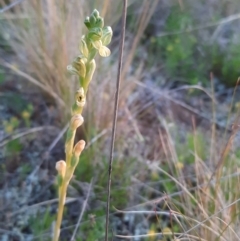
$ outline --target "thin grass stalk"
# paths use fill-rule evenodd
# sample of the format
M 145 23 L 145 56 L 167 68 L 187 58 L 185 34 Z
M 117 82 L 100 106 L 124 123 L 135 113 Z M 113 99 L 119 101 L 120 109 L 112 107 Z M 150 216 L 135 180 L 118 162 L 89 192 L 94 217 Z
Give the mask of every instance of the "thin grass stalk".
M 232 108 L 233 106 L 236 93 L 238 87 L 240 82 L 240 77 L 239 77 L 234 88 L 233 94 L 232 96 L 231 103 L 229 109 L 228 115 L 227 116 L 226 127 L 224 133 L 223 138 L 224 140 L 228 131 L 228 126 L 229 122 L 232 112 Z
M 214 163 L 215 165 L 215 161 L 216 151 L 215 153 L 216 145 L 215 147 L 216 139 L 216 114 L 215 97 L 214 79 L 213 73 L 211 73 L 210 76 L 211 87 L 212 93 L 212 125 L 212 133 L 211 140 L 210 157 L 210 163 Z
M 108 170 L 108 176 L 107 197 L 107 203 L 106 214 L 105 235 L 105 241 L 108 241 L 109 220 L 110 201 L 111 185 L 112 164 L 113 160 L 114 142 L 115 142 L 116 126 L 118 109 L 119 95 L 120 85 L 122 73 L 122 65 L 123 53 L 125 37 L 126 18 L 127 12 L 127 0 L 123 0 L 122 22 L 121 31 L 121 35 L 119 51 L 119 58 L 118 71 L 116 87 L 115 101 L 114 108 L 114 112 L 112 130 L 111 142 L 110 153 L 109 163 Z
M 23 1 L 25 0 L 17 0 L 15 1 L 10 4 L 5 6 L 1 9 L 0 8 L 0 13 L 5 13 L 3 12 L 7 11 L 12 8 L 18 4 L 19 4 Z

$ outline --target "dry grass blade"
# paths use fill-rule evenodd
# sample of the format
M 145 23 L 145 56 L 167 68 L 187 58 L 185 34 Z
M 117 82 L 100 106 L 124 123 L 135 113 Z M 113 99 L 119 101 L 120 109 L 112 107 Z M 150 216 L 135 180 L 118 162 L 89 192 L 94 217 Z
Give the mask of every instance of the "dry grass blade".
M 240 202 L 240 199 L 235 200 L 233 203 L 232 203 L 223 208 L 212 215 L 210 216 L 206 219 L 200 222 L 198 222 L 200 223 L 191 228 L 183 234 L 179 236 L 181 237 L 178 238 L 182 237 L 184 237 L 182 236 L 189 233 L 204 223 L 215 217 L 226 209 L 230 208 L 235 204 L 239 202 Z M 221 235 L 219 238 L 223 238 Z
M 3 147 L 4 146 L 11 141 L 22 137 L 27 135 L 41 131 L 46 131 L 47 129 L 56 130 L 57 128 L 53 126 L 44 126 L 42 127 L 37 127 L 29 129 L 26 131 L 16 134 L 13 135 L 8 139 L 4 141 L 0 142 L 0 147 Z
M 49 200 L 34 204 L 34 205 L 24 207 L 16 211 L 9 214 L 10 217 L 14 216 L 22 212 L 25 212 L 30 209 L 37 208 L 42 206 L 49 205 L 55 203 L 59 202 L 58 201 L 58 198 L 50 200 Z M 78 200 L 77 198 L 66 198 L 66 204 L 74 202 Z
M 10 69 L 18 75 L 24 78 L 30 82 L 31 83 L 35 85 L 40 88 L 55 99 L 62 107 L 65 107 L 65 103 L 63 101 L 56 93 L 51 90 L 50 86 L 46 85 L 47 84 L 42 84 L 42 83 L 26 73 L 25 73 L 18 69 L 14 66 L 4 61 L 3 63 L 0 62 L 1 65 L 6 67 Z
M 75 235 L 76 237 L 77 231 L 78 229 L 84 213 L 86 208 L 87 203 L 89 198 L 92 187 L 92 180 L 91 180 L 88 190 L 87 196 L 85 200 L 84 201 L 81 212 L 79 216 L 79 219 L 78 220 L 72 236 L 70 241 L 74 241 L 75 239 Z
M 119 56 L 118 73 L 116 87 L 115 101 L 114 108 L 114 112 L 112 130 L 111 144 L 110 151 L 109 165 L 108 176 L 107 198 L 106 218 L 105 233 L 105 241 L 108 241 L 109 218 L 110 204 L 111 181 L 112 167 L 113 155 L 115 138 L 118 109 L 119 96 L 120 86 L 122 71 L 122 62 L 124 46 L 125 36 L 126 19 L 127 11 L 127 0 L 123 0 L 122 24 L 121 29 L 121 35 L 119 51 Z
M 181 218 L 183 220 L 188 220 L 192 222 L 197 223 L 201 225 L 205 228 L 209 230 L 217 235 L 219 234 L 213 229 L 207 225 L 201 223 L 195 219 L 188 217 L 182 214 L 180 214 L 172 210 L 171 211 L 127 211 L 115 209 L 116 211 L 120 213 L 135 214 L 147 214 L 158 215 L 162 215 L 172 217 L 176 218 L 174 219 Z
M 17 1 L 13 2 L 10 4 L 1 9 L 0 8 L 0 13 L 3 13 L 8 10 L 12 8 L 18 4 L 24 1 L 25 0 L 15 0 Z
M 156 233 L 158 232 L 151 234 L 135 235 L 123 236 L 125 235 L 116 235 L 114 236 L 119 238 L 126 239 L 131 239 L 132 241 L 132 238 L 146 238 L 160 236 L 168 235 L 172 235 L 174 234 L 172 232 Z M 209 241 L 205 239 L 203 239 L 197 236 L 191 235 L 186 234 L 185 236 L 184 234 L 184 239 L 182 238 L 178 240 L 189 240 L 190 237 L 192 239 L 190 240 L 203 241 Z M 176 235 L 183 235 L 180 233 L 174 233 Z

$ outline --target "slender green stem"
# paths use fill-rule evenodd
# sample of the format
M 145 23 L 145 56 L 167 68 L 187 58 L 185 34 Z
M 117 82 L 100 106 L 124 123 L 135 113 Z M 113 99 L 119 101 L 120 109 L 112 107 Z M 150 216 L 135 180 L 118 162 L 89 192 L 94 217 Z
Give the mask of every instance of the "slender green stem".
M 58 241 L 59 239 L 62 220 L 64 208 L 66 197 L 68 182 L 67 178 L 68 178 L 66 174 L 65 177 L 64 176 L 63 181 L 61 186 L 59 189 L 59 200 L 58 207 L 57 218 L 55 226 L 54 231 L 53 241 Z M 75 136 L 75 131 L 73 131 L 72 135 L 68 142 L 70 144 L 66 146 L 66 162 L 67 166 L 70 165 L 71 160 L 72 156 L 74 142 Z
M 67 184 L 66 182 L 63 182 L 60 193 L 59 194 L 59 200 L 58 207 L 57 218 L 55 226 L 54 231 L 53 241 L 57 241 L 59 240 L 60 232 L 61 229 L 60 229 L 62 221 L 63 214 L 65 202 L 66 198 Z

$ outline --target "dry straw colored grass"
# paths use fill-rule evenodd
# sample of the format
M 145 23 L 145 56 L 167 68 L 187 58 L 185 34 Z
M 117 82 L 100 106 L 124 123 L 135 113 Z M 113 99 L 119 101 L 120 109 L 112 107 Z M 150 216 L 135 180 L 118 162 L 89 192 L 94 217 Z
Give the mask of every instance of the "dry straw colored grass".
M 161 197 L 146 201 L 133 206 L 124 212 L 131 215 L 154 216 L 156 220 L 156 226 L 164 229 L 164 221 L 161 219 L 162 215 L 167 216 L 170 223 L 174 228 L 179 227 L 176 233 L 171 229 L 177 240 L 230 240 L 235 241 L 240 240 L 240 229 L 239 231 L 240 220 L 239 216 L 240 208 L 239 204 L 240 200 L 239 185 L 240 185 L 239 172 L 239 158 L 238 154 L 239 144 L 239 108 L 236 114 L 233 129 L 229 128 L 225 131 L 224 129 L 217 129 L 214 122 L 210 126 L 210 130 L 206 132 L 206 128 L 197 127 L 193 117 L 192 121 L 193 131 L 186 130 L 181 124 L 176 125 L 169 123 L 177 121 L 170 118 L 172 117 L 159 112 L 157 108 L 152 108 L 152 122 L 158 122 L 158 127 L 155 131 L 154 140 L 162 148 L 155 149 L 155 153 L 151 155 L 149 160 L 149 155 L 138 155 L 137 158 L 139 162 L 139 175 L 136 175 L 134 181 L 138 183 L 142 183 L 140 187 L 151 193 L 160 194 Z M 180 143 L 177 142 L 179 134 L 185 142 L 187 133 L 192 133 L 194 148 L 190 154 L 195 161 L 190 164 L 180 158 L 186 154 Z M 166 194 L 161 187 L 167 180 L 172 183 L 170 187 L 175 187 L 177 191 Z M 158 181 L 147 184 L 145 178 L 150 173 L 159 177 Z M 151 237 L 153 241 L 157 235 L 162 236 L 156 229 L 149 234 L 139 235 L 139 237 Z M 205 148 L 200 151 L 202 143 L 197 133 L 202 132 L 204 136 Z M 212 91 L 212 99 L 216 102 L 213 106 L 213 112 L 219 104 L 214 95 L 214 91 Z M 139 196 L 143 190 L 135 188 L 132 195 Z M 159 92 L 159 96 L 158 101 L 165 93 Z M 151 152 L 151 145 L 144 147 Z M 143 200 L 148 198 L 143 195 L 141 198 Z M 143 173 L 144 165 L 147 170 Z M 145 140 L 149 132 L 145 132 L 146 133 Z M 201 156 L 207 157 L 202 160 Z M 151 211 L 141 211 L 144 210 L 149 210 L 149 206 Z M 153 137 L 151 131 L 149 136 Z M 143 132 L 140 125 L 140 132 Z M 230 111 L 228 115 L 233 115 Z M 150 162 L 145 162 L 147 158 Z
M 98 133 L 111 127 L 114 93 L 115 95 L 118 44 L 119 40 L 117 36 L 119 35 L 118 23 L 121 15 L 121 1 L 109 0 L 101 1 L 97 0 L 87 1 L 82 0 L 76 1 L 52 0 L 32 1 L 24 1 L 5 12 L 2 16 L 2 22 L 1 26 L 9 37 L 8 43 L 14 51 L 17 56 L 8 61 L 1 59 L 0 63 L 9 68 L 23 80 L 23 86 L 31 91 L 32 87 L 37 87 L 37 89 L 42 91 L 44 98 L 52 103 L 56 103 L 59 108 L 62 124 L 67 120 L 68 112 L 70 108 L 76 87 L 76 79 L 67 74 L 66 67 L 78 52 L 79 39 L 85 31 L 84 26 L 80 24 L 81 20 L 91 12 L 93 8 L 97 8 L 105 19 L 105 23 L 113 27 L 114 31 L 114 35 L 112 47 L 110 46 L 112 53 L 111 59 L 102 60 L 98 61 L 98 67 L 94 75 L 91 85 L 87 102 L 88 107 L 85 115 L 85 127 L 88 132 L 93 129 Z M 136 33 L 128 34 L 129 43 L 134 44 L 126 44 L 127 47 L 123 67 L 123 82 L 120 97 L 120 108 L 125 109 L 129 97 L 135 88 L 135 83 L 131 80 L 140 78 L 141 70 L 141 66 L 137 69 L 133 71 L 131 76 L 128 76 L 132 61 L 142 35 L 154 11 L 156 4 L 160 1 L 156 0 L 151 2 L 144 0 L 138 5 L 142 8 L 141 14 L 136 14 L 136 20 L 135 25 Z M 135 0 L 131 0 L 128 5 L 134 4 Z

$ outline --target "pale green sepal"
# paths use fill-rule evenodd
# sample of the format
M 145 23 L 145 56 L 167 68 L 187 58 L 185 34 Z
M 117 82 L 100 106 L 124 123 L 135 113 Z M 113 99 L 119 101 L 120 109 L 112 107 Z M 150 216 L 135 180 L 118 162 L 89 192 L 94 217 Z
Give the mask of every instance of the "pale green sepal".
M 88 60 L 89 62 L 92 61 L 97 53 L 98 50 L 94 48 L 93 47 L 90 53 L 89 52 Z
M 80 76 L 84 78 L 86 74 L 86 68 L 85 64 L 86 60 L 84 60 L 84 59 L 81 55 L 77 57 L 72 64 L 73 68 L 75 68 L 77 71 L 79 76 Z
M 100 40 L 96 40 L 98 41 L 93 41 L 91 42 L 94 48 L 99 50 L 102 46 L 102 41 Z
M 89 53 L 87 45 L 84 39 L 85 36 L 83 36 L 80 42 L 79 48 L 80 52 L 84 55 L 84 57 L 88 58 L 88 55 Z
M 102 46 L 99 50 L 99 52 L 100 56 L 105 57 L 106 57 L 110 56 L 111 52 L 110 49 L 104 46 Z
M 103 30 L 103 34 L 101 40 L 102 40 L 102 44 L 105 46 L 106 46 L 111 42 L 112 36 L 113 35 L 112 28 L 108 26 L 109 27 L 104 27 Z
M 77 68 L 76 70 L 72 65 L 68 65 L 67 67 L 67 71 L 71 74 L 75 75 L 79 75 L 78 74 Z

